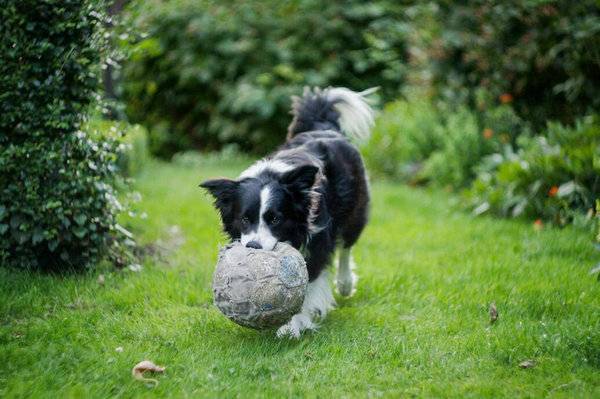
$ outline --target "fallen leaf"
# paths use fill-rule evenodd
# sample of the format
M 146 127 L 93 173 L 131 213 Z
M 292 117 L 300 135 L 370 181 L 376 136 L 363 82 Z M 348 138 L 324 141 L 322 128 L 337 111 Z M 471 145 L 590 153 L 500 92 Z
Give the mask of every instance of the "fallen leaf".
M 495 302 L 492 302 L 489 307 L 490 323 L 492 324 L 496 322 L 498 318 L 498 313 L 497 308 Z
M 166 367 L 159 366 L 148 360 L 144 360 L 135 365 L 132 370 L 132 374 L 133 378 L 140 381 L 153 383 L 158 386 L 158 380 L 144 377 L 143 373 L 148 371 L 149 372 L 163 373 Z
M 105 278 L 103 274 L 101 274 L 98 276 L 97 283 L 100 285 L 104 285 L 105 281 Z
M 530 359 L 522 361 L 519 365 L 519 367 L 525 369 L 529 368 L 533 368 L 536 364 L 534 360 L 533 360 Z
M 119 353 L 122 353 L 124 351 L 123 347 L 119 346 L 120 347 L 115 348 L 115 351 Z

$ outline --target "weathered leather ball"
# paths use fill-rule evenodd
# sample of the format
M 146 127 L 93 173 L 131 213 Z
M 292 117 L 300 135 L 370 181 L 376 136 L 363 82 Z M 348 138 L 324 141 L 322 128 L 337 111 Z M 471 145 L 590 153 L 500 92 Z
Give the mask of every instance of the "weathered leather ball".
M 308 275 L 305 262 L 301 254 L 293 247 L 284 243 L 277 243 L 273 251 L 259 249 L 247 248 L 237 241 L 221 249 L 213 279 L 214 303 L 224 315 L 239 325 L 256 329 L 265 329 L 280 326 L 290 320 L 292 316 L 300 311 L 306 291 L 308 282 Z

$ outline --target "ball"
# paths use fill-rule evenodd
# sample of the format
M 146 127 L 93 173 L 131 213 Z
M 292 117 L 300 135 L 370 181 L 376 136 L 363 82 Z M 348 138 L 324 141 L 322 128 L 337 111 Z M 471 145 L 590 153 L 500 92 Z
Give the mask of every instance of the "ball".
M 293 247 L 284 243 L 277 243 L 273 251 L 259 249 L 247 248 L 237 241 L 220 250 L 217 264 L 213 279 L 214 302 L 221 312 L 231 320 L 240 325 L 256 329 L 265 329 L 279 326 L 285 324 L 292 316 L 300 311 L 306 292 L 308 281 L 308 275 L 305 262 L 301 254 Z

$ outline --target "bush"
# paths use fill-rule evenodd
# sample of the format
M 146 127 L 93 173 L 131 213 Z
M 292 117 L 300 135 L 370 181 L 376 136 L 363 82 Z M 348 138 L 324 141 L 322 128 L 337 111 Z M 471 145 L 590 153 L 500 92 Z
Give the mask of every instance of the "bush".
M 598 117 L 588 117 L 576 123 L 575 127 L 571 128 L 555 123 L 549 124 L 545 134 L 537 137 L 524 135 L 517 140 L 520 148 L 516 153 L 507 145 L 502 152 L 488 157 L 479 168 L 478 178 L 467 192 L 467 198 L 477 214 L 488 212 L 503 216 L 525 216 L 543 219 L 560 225 L 564 225 L 583 215 L 593 215 L 596 198 L 600 198 L 600 121 Z
M 121 174 L 125 177 L 129 177 L 134 176 L 140 172 L 150 160 L 147 129 L 140 125 L 132 125 L 122 122 L 93 118 L 84 126 L 83 130 L 87 132 L 97 141 L 103 141 L 108 138 L 118 143 L 119 147 L 118 155 L 116 164 Z
M 449 187 L 462 187 L 474 177 L 473 167 L 477 164 L 486 153 L 490 153 L 493 146 L 493 141 L 485 137 L 474 115 L 468 110 L 463 108 L 448 115 L 441 131 L 441 147 L 433 153 L 426 162 L 422 174 L 428 180 L 438 185 Z
M 472 107 L 485 108 L 501 103 L 513 103 L 518 115 L 534 124 L 537 129 L 543 129 L 547 120 L 556 120 L 571 124 L 577 118 L 600 110 L 600 64 L 597 50 L 600 46 L 600 9 L 596 1 L 586 0 L 576 2 L 543 0 L 514 0 L 499 2 L 471 0 L 459 3 L 442 0 L 417 8 L 415 25 L 429 28 L 417 38 L 415 45 L 421 49 L 417 68 L 427 70 L 439 95 L 453 102 L 467 100 Z M 489 94 L 483 97 L 479 95 L 482 89 Z
M 238 144 L 242 150 L 264 152 L 279 144 L 284 137 L 289 120 L 290 96 L 300 94 L 304 85 L 317 86 L 341 85 L 359 89 L 381 85 L 383 97 L 389 99 L 397 95 L 405 77 L 405 30 L 401 6 L 390 0 L 380 0 L 366 4 L 360 0 L 327 2 L 313 0 L 277 1 L 240 1 L 179 0 L 170 2 L 147 1 L 128 23 L 149 34 L 132 46 L 130 60 L 124 64 L 122 83 L 128 113 L 132 120 L 149 125 L 152 152 L 169 158 L 175 152 L 191 148 L 213 150 L 232 143 Z
M 117 155 L 115 143 L 109 140 L 99 143 L 78 129 L 98 85 L 96 70 L 103 42 L 101 31 L 103 2 L 63 0 L 30 1 L 8 0 L 0 9 L 0 55 L 0 100 L 2 104 L 0 119 L 0 192 L 0 264 L 30 269 L 53 267 L 87 267 L 108 252 L 117 253 L 121 242 L 115 238 L 120 227 L 114 219 L 121 208 L 112 185 Z
M 370 141 L 363 149 L 363 153 L 370 172 L 376 175 L 385 176 L 411 183 L 418 183 L 423 164 L 433 152 L 441 148 L 443 140 L 443 132 L 442 119 L 436 108 L 424 98 L 416 96 L 409 96 L 410 100 L 401 100 L 388 104 L 381 115 L 377 118 Z
M 478 115 L 464 107 L 453 108 L 442 102 L 435 104 L 421 93 L 409 93 L 406 100 L 402 100 L 389 104 L 378 118 L 370 142 L 362 149 L 369 168 L 376 175 L 382 175 L 413 184 L 433 183 L 440 186 L 455 188 L 460 188 L 469 184 L 475 176 L 474 168 L 483 157 L 499 150 L 503 144 L 514 143 L 518 135 L 528 131 L 527 125 L 515 114 L 510 106 L 504 105 L 490 109 Z

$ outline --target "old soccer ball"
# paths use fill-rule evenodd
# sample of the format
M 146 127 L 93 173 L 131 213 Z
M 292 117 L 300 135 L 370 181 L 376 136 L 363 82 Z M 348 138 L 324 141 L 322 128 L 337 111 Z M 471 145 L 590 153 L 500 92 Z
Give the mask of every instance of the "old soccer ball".
M 301 254 L 293 247 L 284 243 L 278 243 L 272 252 L 260 249 L 247 248 L 239 242 L 235 242 L 221 249 L 213 279 L 214 302 L 223 314 L 239 325 L 256 329 L 265 329 L 279 326 L 289 321 L 292 316 L 300 311 L 306 291 L 308 280 L 308 275 L 305 262 Z

